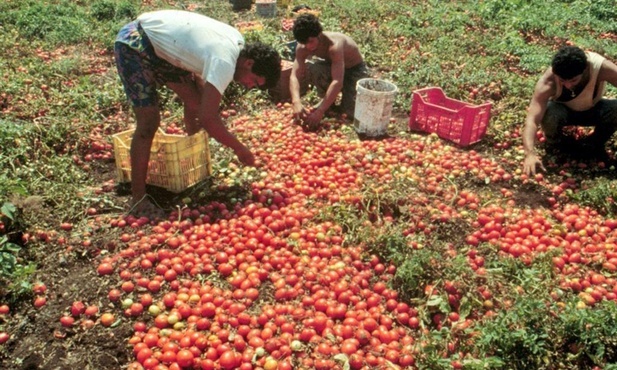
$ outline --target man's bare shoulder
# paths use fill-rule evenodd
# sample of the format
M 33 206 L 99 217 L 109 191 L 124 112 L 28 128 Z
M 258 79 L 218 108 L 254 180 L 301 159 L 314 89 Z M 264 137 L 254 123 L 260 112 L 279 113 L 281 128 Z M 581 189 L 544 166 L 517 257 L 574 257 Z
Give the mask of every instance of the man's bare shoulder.
M 309 50 L 307 49 L 305 45 L 298 43 L 295 50 L 295 55 L 296 59 L 301 59 L 303 60 L 307 58 L 310 54 Z
M 344 55 L 345 58 L 358 59 L 359 54 L 359 50 L 358 46 L 351 37 L 339 32 L 329 32 L 323 34 L 328 38 L 329 42 L 328 53 L 331 58 L 335 58 L 335 55 Z
M 555 80 L 556 76 L 553 72 L 551 66 L 545 70 L 545 71 L 536 84 L 535 89 L 535 93 L 546 94 L 550 94 L 554 92 L 556 88 Z
M 542 86 L 555 87 L 555 79 L 556 77 L 554 73 L 553 74 L 553 69 L 549 67 L 544 72 L 538 81 L 539 82 L 535 85 L 537 86 L 541 85 Z
M 351 37 L 345 34 L 340 32 L 324 31 L 323 34 L 324 35 L 334 44 L 340 44 L 342 45 L 352 43 L 356 44 L 355 43 Z
M 617 65 L 608 59 L 605 59 L 602 64 L 597 78 L 601 81 L 606 81 L 613 85 L 613 86 L 617 86 Z

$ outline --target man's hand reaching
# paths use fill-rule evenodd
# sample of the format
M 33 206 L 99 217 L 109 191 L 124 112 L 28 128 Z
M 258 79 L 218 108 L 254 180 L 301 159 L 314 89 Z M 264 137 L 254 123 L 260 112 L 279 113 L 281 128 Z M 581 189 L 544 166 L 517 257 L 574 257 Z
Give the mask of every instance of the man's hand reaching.
M 242 146 L 241 148 L 235 151 L 235 153 L 239 161 L 243 164 L 247 166 L 255 167 L 256 161 L 254 156 L 250 150 L 245 146 Z
M 546 171 L 546 170 L 541 161 L 536 154 L 529 154 L 525 157 L 523 165 L 523 173 L 529 176 L 531 175 L 535 175 L 537 167 L 538 169 L 539 167 L 542 171 Z
M 308 114 L 307 110 L 302 104 L 298 102 L 299 103 L 294 103 L 292 107 L 293 111 L 294 120 L 297 122 L 303 122 L 306 118 Z

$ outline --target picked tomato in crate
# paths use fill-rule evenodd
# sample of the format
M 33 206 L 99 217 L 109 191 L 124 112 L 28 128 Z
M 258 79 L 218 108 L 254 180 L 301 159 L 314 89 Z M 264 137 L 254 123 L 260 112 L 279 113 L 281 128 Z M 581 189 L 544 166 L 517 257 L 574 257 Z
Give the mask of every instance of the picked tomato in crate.
M 440 87 L 430 87 L 413 92 L 409 126 L 411 130 L 435 133 L 442 138 L 453 142 L 461 146 L 467 146 L 479 142 L 486 133 L 490 118 L 491 102 L 478 105 L 474 105 L 459 100 L 448 98 Z
M 174 193 L 178 193 L 199 182 L 211 175 L 212 169 L 208 137 L 207 133 L 203 130 L 191 136 L 166 134 L 163 130 L 159 129 L 154 137 L 150 153 L 146 183 L 164 188 Z M 114 135 L 113 140 L 118 179 L 120 183 L 131 181 L 130 149 L 134 128 Z

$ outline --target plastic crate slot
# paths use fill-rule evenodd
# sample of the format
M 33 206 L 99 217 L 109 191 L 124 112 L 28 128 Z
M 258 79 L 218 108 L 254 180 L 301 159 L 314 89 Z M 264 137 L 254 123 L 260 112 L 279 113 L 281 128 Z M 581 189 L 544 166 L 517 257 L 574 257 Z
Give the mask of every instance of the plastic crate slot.
M 210 176 L 212 172 L 208 134 L 203 130 L 192 136 L 170 135 L 159 129 L 154 138 L 151 150 L 146 183 L 164 188 L 172 192 L 178 193 Z M 127 130 L 113 136 L 118 182 L 131 182 L 130 153 L 130 144 L 134 130 Z

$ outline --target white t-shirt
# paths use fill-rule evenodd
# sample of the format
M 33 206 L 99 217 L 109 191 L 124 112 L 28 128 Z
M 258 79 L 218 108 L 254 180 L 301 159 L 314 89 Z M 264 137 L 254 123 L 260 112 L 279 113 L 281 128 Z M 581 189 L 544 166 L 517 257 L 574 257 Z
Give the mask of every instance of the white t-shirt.
M 137 19 L 150 40 L 157 55 L 175 66 L 194 73 L 213 85 L 222 94 L 233 78 L 238 57 L 244 45 L 244 39 L 239 31 L 229 25 L 200 14 L 181 10 L 161 10 L 142 14 Z

